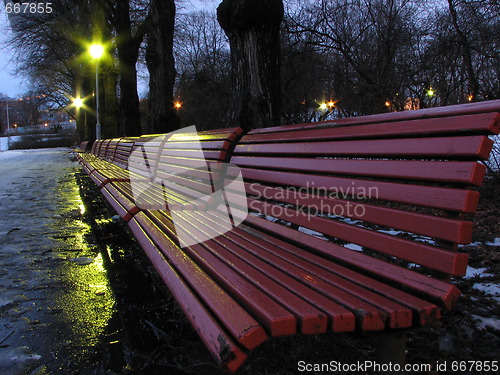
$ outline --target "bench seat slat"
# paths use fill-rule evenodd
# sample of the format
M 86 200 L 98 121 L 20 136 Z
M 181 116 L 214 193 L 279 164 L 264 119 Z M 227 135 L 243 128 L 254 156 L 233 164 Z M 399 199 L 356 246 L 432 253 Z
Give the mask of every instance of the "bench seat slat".
M 244 180 L 254 180 L 259 183 L 264 182 L 301 188 L 328 189 L 330 196 L 348 198 L 362 192 L 364 197 L 424 206 L 459 212 L 474 213 L 477 208 L 479 197 L 479 192 L 458 189 L 426 186 L 390 182 L 366 180 L 327 176 L 302 174 L 291 172 L 262 170 L 241 168 Z
M 286 274 L 329 298 L 339 304 L 354 312 L 359 318 L 359 329 L 364 331 L 385 329 L 385 320 L 388 319 L 388 325 L 392 328 L 406 328 L 412 326 L 412 313 L 409 309 L 337 276 L 330 274 L 326 271 L 312 265 L 308 262 L 300 260 L 294 262 L 278 257 L 275 252 L 271 250 L 267 251 L 248 241 L 244 248 L 267 263 L 271 264 Z M 246 253 L 240 252 L 246 258 L 251 258 Z M 240 251 L 233 245 L 230 249 Z M 231 239 L 235 237 L 228 235 Z M 377 312 L 377 309 L 384 313 Z
M 160 249 L 163 255 L 168 261 L 185 280 L 212 312 L 221 319 L 229 332 L 235 337 L 240 344 L 249 349 L 254 349 L 267 339 L 265 332 L 255 319 L 254 319 L 238 304 L 225 292 L 198 266 L 170 239 L 162 234 L 163 233 L 154 222 L 143 213 L 138 213 L 129 224 L 132 228 L 139 226 L 144 234 Z
M 258 265 L 247 263 L 247 259 L 243 260 L 234 255 L 232 249 L 227 248 L 218 240 L 204 242 L 202 245 L 191 246 L 191 250 L 213 261 L 209 262 L 210 266 L 214 265 L 218 269 L 224 264 L 239 274 L 244 275 L 248 281 L 252 285 L 264 291 L 276 301 L 294 313 L 299 320 L 301 332 L 305 334 L 313 334 L 326 331 L 326 316 L 316 308 L 328 313 L 332 320 L 332 327 L 338 332 L 349 332 L 355 330 L 354 319 L 354 314 L 345 308 L 335 303 L 283 273 L 267 265 L 266 273 L 261 266 L 265 267 L 265 262 Z M 375 316 L 371 315 L 369 311 L 365 312 L 365 316 L 360 316 L 360 321 L 364 321 L 368 329 L 383 329 L 383 322 L 374 308 L 367 307 L 373 311 Z M 272 280 L 277 277 L 284 282 L 283 286 Z M 244 295 L 236 299 L 248 299 Z M 203 226 L 206 224 L 201 222 L 196 225 Z M 282 335 L 278 332 L 271 336 Z M 346 293 L 339 289 L 339 294 Z M 232 287 L 225 284 L 227 289 Z M 309 301 L 304 301 L 303 296 Z M 240 302 L 243 304 L 252 302 Z M 171 221 L 166 217 L 164 220 Z M 318 308 L 312 307 L 311 303 Z M 299 297 L 291 292 L 297 293 Z M 176 226 L 180 223 L 176 222 Z
M 192 246 L 200 252 L 208 251 L 215 256 L 220 261 L 242 276 L 255 287 L 260 289 L 275 301 L 295 315 L 298 321 L 300 332 L 304 334 L 317 334 L 326 332 L 327 328 L 328 320 L 326 315 L 315 307 L 307 303 L 299 297 L 279 284 L 275 283 L 270 277 L 231 254 L 216 242 L 212 241 L 208 241 L 200 246 Z
M 487 159 L 494 142 L 486 136 L 470 136 L 468 137 L 452 137 L 418 138 L 364 140 L 297 143 L 273 143 L 251 144 L 239 144 L 235 149 L 236 155 L 244 154 L 291 155 L 341 156 L 358 157 L 401 157 L 424 158 L 448 158 L 462 159 L 466 158 L 473 159 Z
M 250 157 L 238 156 L 232 158 L 231 162 L 241 167 L 246 167 L 307 172 L 328 173 L 357 176 L 367 176 L 411 180 L 422 180 L 466 184 L 478 186 L 482 183 L 486 170 L 485 166 L 476 162 L 430 161 L 392 160 L 364 160 L 342 159 L 294 158 L 258 157 Z
M 163 255 L 147 235 L 134 218 L 129 224 L 132 231 L 135 235 L 145 252 L 160 276 L 161 277 L 195 329 L 199 334 L 201 339 L 219 364 L 225 368 L 230 372 L 236 371 L 242 363 L 246 360 L 247 356 L 238 346 L 214 318 L 210 312 L 205 310 L 203 304 L 198 297 L 191 289 L 179 274 L 165 259 Z
M 365 331 L 372 330 L 382 330 L 385 326 L 385 321 L 389 315 L 391 327 L 409 327 L 412 323 L 412 314 L 410 310 L 383 297 L 337 276 L 333 275 L 324 279 L 318 278 L 318 274 L 325 273 L 317 267 L 313 272 L 304 272 L 303 264 L 297 265 L 279 258 L 271 253 L 263 251 L 251 243 L 247 243 L 246 250 L 261 258 L 266 262 L 273 265 L 277 269 L 307 286 L 326 296 L 337 303 L 351 310 L 358 317 L 360 329 Z M 218 227 L 217 217 L 204 212 L 204 221 L 199 220 L 196 216 L 187 215 L 186 225 L 202 229 L 207 225 L 206 220 L 211 220 L 210 228 Z M 222 251 L 220 245 L 214 246 L 214 242 L 222 243 L 223 239 L 218 237 L 213 240 L 203 244 L 217 254 Z M 227 261 L 234 268 L 234 262 L 228 260 L 233 259 L 226 251 L 224 255 L 218 256 L 223 262 Z M 226 247 L 230 252 L 235 252 L 235 246 L 225 243 Z M 242 258 L 248 260 L 248 252 Z M 260 283 L 262 279 L 255 279 Z
M 118 167 L 114 168 L 110 168 L 104 169 L 100 168 L 92 171 L 90 174 L 90 178 L 101 188 L 106 184 L 113 181 L 129 181 L 129 176 L 130 178 L 129 172 L 125 170 Z
M 224 260 L 238 266 L 238 268 L 244 274 L 249 274 L 255 285 L 261 287 L 263 278 L 268 282 L 277 282 L 282 286 L 294 293 L 302 299 L 302 303 L 306 302 L 314 306 L 326 314 L 330 320 L 330 329 L 336 332 L 351 332 L 355 330 L 355 318 L 353 313 L 314 290 L 302 284 L 293 278 L 276 269 L 271 265 L 246 252 L 242 257 L 242 249 L 227 246 L 232 244 L 225 237 L 220 237 L 206 244 L 213 252 L 216 248 L 219 259 Z M 315 333 L 314 330 L 319 330 L 320 326 L 305 327 L 303 322 L 301 332 L 304 334 L 310 334 Z M 288 303 L 288 297 L 284 300 Z
M 451 309 L 460 295 L 460 291 L 453 285 L 383 261 L 369 256 L 317 238 L 283 226 L 278 224 L 249 215 L 245 222 L 264 231 L 273 233 L 310 249 L 330 259 L 334 259 L 342 264 L 383 279 L 389 280 L 393 283 L 414 291 L 423 296 L 427 296 L 431 300 L 448 309 Z
M 313 265 L 321 267 L 328 271 L 382 295 L 389 299 L 402 304 L 410 308 L 418 318 L 417 323 L 422 325 L 427 324 L 440 317 L 440 311 L 436 305 L 423 300 L 383 283 L 349 269 L 303 249 L 271 236 L 266 233 L 250 227 L 243 225 L 228 233 L 227 237 L 243 248 L 247 248 L 249 242 L 254 244 L 278 256 L 293 262 L 299 258 Z M 315 273 L 315 269 L 306 265 L 305 269 L 309 270 L 309 272 Z
M 214 256 L 200 246 L 184 247 L 182 251 L 212 278 L 228 292 L 267 329 L 270 335 L 274 337 L 293 334 L 297 332 L 297 321 L 294 315 L 275 302 L 268 296 L 247 282 L 244 278 L 229 267 L 225 265 Z M 169 219 L 161 213 L 152 211 L 152 216 L 155 226 L 159 226 L 163 233 L 170 234 L 169 238 L 175 238 L 175 234 L 171 232 L 171 224 Z

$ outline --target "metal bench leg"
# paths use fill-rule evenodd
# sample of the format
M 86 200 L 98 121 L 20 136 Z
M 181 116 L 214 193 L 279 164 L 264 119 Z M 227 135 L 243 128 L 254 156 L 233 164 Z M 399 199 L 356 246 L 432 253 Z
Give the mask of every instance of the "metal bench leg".
M 393 366 L 397 364 L 404 368 L 406 356 L 405 353 L 405 333 L 401 332 L 393 332 L 381 335 L 376 339 L 377 363 L 382 364 L 387 364 L 391 363 Z M 404 372 L 388 371 L 382 372 L 379 374 L 404 374 Z

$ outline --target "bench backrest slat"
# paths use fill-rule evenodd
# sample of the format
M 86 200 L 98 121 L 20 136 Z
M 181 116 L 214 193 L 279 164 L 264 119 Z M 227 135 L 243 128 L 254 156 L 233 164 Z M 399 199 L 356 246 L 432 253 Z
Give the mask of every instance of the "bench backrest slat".
M 330 128 L 338 126 L 347 127 L 353 125 L 361 128 L 360 132 L 365 132 L 365 129 L 372 129 L 371 133 L 377 137 L 384 137 L 384 127 L 391 127 L 394 123 L 396 127 L 388 132 L 398 132 L 401 124 L 408 129 L 405 124 L 409 125 L 410 131 L 414 132 L 420 127 L 418 123 L 413 121 L 420 120 L 427 121 L 428 130 L 432 129 L 434 126 L 438 129 L 443 126 L 445 128 L 457 129 L 457 124 L 461 127 L 462 131 L 478 131 L 482 133 L 486 131 L 489 134 L 497 134 L 499 130 L 498 122 L 488 125 L 488 119 L 497 117 L 500 110 L 500 105 L 498 100 L 486 102 L 456 105 L 417 110 L 419 111 L 406 111 L 358 117 L 354 117 L 314 123 L 288 125 L 268 128 L 256 129 L 251 132 L 252 135 L 273 133 L 276 138 L 276 133 L 283 132 L 290 132 L 296 130 L 303 130 L 322 128 Z M 458 116 L 467 116 L 473 115 L 481 121 L 476 125 L 469 125 L 469 118 L 465 117 L 458 124 L 454 119 L 452 125 L 440 125 L 449 123 L 446 118 L 452 118 Z M 364 128 L 363 125 L 375 125 L 375 127 L 368 128 Z M 379 126 L 382 135 L 376 135 Z M 350 137 L 349 132 L 343 137 Z M 486 117 L 486 128 L 483 122 Z
M 486 136 L 477 136 L 475 137 L 448 137 L 426 138 L 406 138 L 375 140 L 338 141 L 278 143 L 240 144 L 236 148 L 236 153 L 243 155 L 247 154 L 256 155 L 262 154 L 269 155 L 279 155 L 295 153 L 302 156 L 326 156 L 330 157 L 339 156 L 379 157 L 434 158 L 461 159 L 485 159 L 491 151 L 494 142 Z
M 285 171 L 292 169 L 308 173 L 332 173 L 340 175 L 351 175 L 409 180 L 418 180 L 450 182 L 459 184 L 480 185 L 484 177 L 486 170 L 485 166 L 476 162 L 459 162 L 396 160 L 385 160 L 327 159 L 281 158 L 245 156 L 232 157 L 232 161 L 242 167 L 253 168 L 266 168 Z

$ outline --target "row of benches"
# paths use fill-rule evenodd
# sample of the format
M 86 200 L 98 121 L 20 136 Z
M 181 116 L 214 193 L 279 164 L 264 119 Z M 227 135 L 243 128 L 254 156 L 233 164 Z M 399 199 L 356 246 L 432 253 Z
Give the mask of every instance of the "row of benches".
M 465 275 L 468 255 L 458 252 L 458 245 L 470 243 L 472 234 L 470 215 L 476 211 L 479 197 L 477 190 L 485 175 L 485 166 L 477 161 L 487 160 L 494 142 L 488 137 L 500 131 L 500 100 L 457 106 L 252 130 L 246 134 L 239 128 L 214 130 L 200 133 L 189 132 L 95 141 L 90 152 L 79 152 L 79 161 L 106 198 L 126 222 L 216 361 L 228 371 L 236 371 L 251 351 L 270 338 L 298 333 L 399 331 L 405 328 L 424 326 L 440 318 L 442 309 L 450 310 L 461 293 L 451 282 L 451 277 Z M 220 218 L 220 212 L 229 212 L 231 223 L 236 224 L 229 231 Z M 211 201 L 207 196 L 223 191 L 224 200 Z M 186 243 L 180 234 L 191 235 L 194 241 Z M 223 169 L 229 163 L 235 168 Z

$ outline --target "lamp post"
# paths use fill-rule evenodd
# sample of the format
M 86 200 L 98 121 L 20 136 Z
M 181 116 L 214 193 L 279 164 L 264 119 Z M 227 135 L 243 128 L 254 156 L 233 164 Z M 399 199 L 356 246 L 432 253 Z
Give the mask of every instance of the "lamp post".
M 6 108 L 7 124 L 7 133 L 10 134 L 10 122 L 9 109 L 9 105 L 8 98 L 5 98 Z
M 98 74 L 99 60 L 104 53 L 104 46 L 97 44 L 91 44 L 89 51 L 91 56 L 95 59 L 96 63 L 96 72 L 95 76 L 96 80 L 96 121 L 96 140 L 101 139 L 101 127 L 99 113 L 99 91 Z

